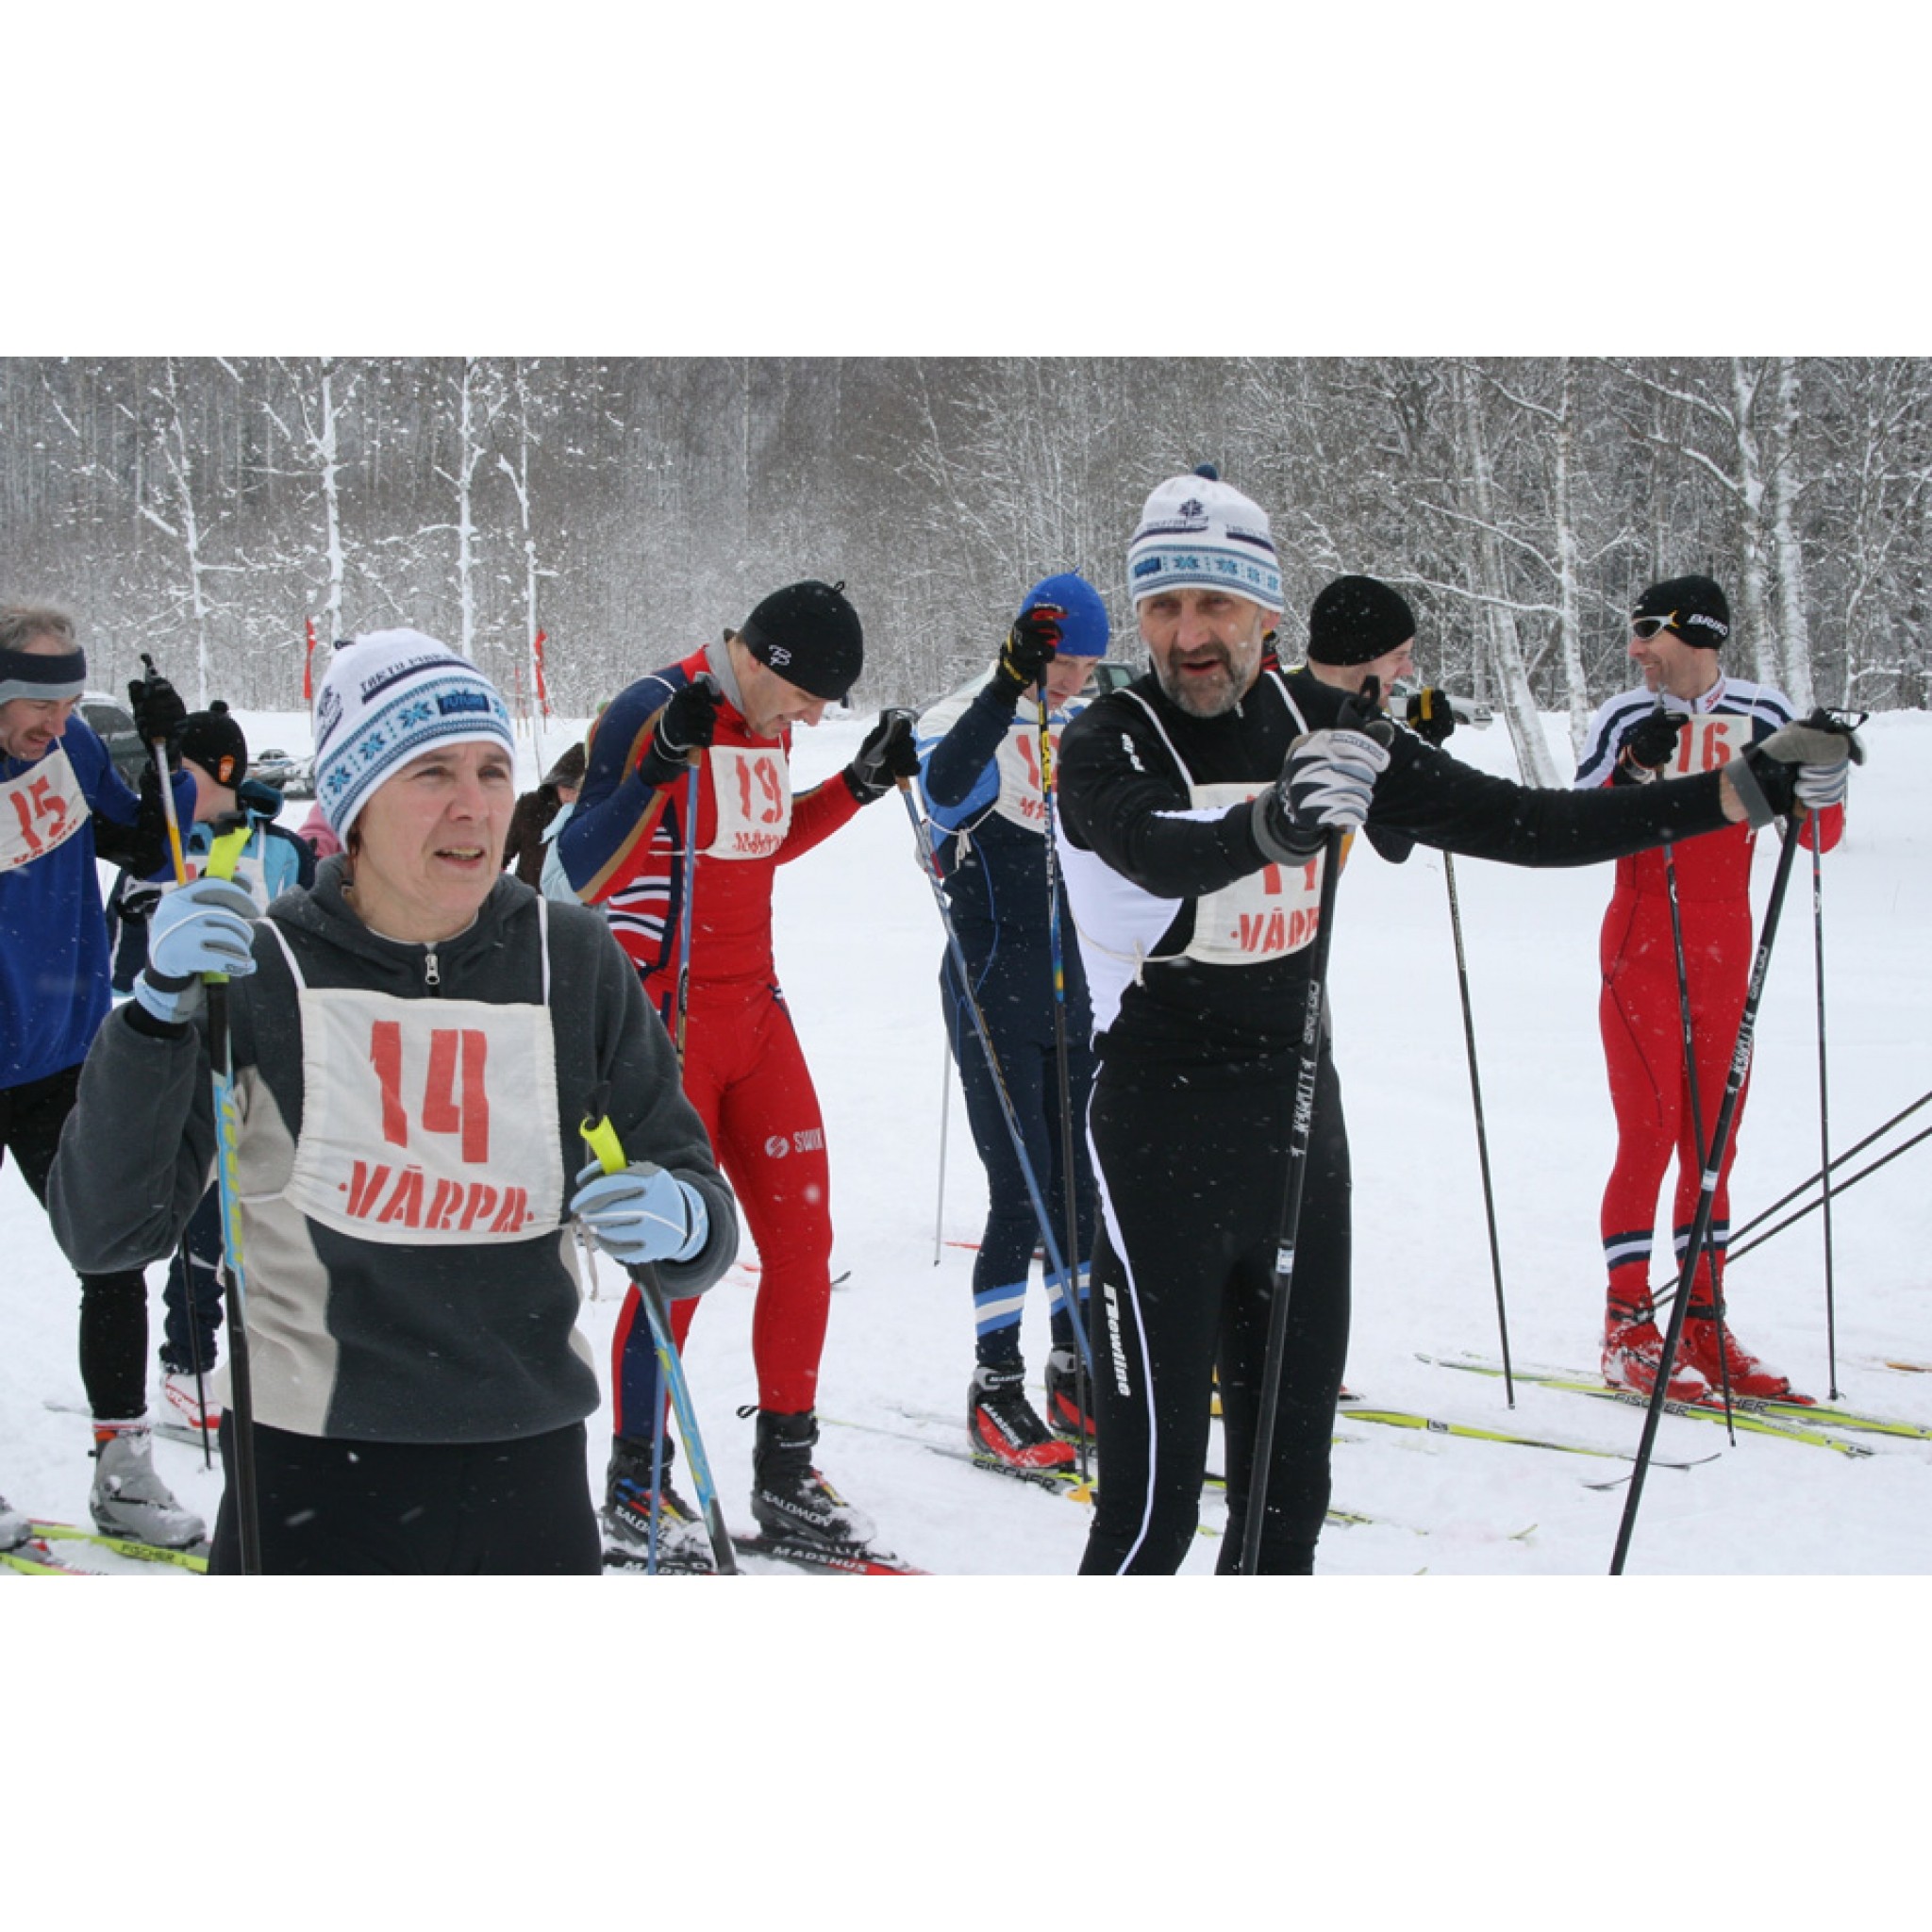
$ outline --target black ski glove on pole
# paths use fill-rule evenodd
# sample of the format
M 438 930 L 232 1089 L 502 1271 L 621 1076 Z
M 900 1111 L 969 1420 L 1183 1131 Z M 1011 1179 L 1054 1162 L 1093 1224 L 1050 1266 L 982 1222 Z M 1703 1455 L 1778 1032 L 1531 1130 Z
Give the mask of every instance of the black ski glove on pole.
M 1628 727 L 1622 738 L 1617 757 L 1616 776 L 1619 783 L 1649 782 L 1676 756 L 1678 737 L 1690 722 L 1689 713 L 1674 713 L 1658 708 L 1646 713 Z
M 147 671 L 143 678 L 131 680 L 127 688 L 136 729 L 144 746 L 162 741 L 172 758 L 179 730 L 187 716 L 186 707 L 173 684 L 155 670 L 152 657 L 142 656 Z
M 1457 727 L 1450 695 L 1440 688 L 1428 687 L 1409 694 L 1406 708 L 1406 724 L 1432 745 L 1441 746 Z
M 639 764 L 643 782 L 654 788 L 673 783 L 684 776 L 691 751 L 712 744 L 720 695 L 709 676 L 701 675 L 674 694 L 658 715 L 651 746 Z
M 1056 606 L 1040 604 L 1020 614 L 1001 651 L 994 679 L 1003 692 L 1009 693 L 1015 702 L 1040 681 L 1048 664 L 1054 659 L 1062 637 L 1061 623 L 1066 611 Z

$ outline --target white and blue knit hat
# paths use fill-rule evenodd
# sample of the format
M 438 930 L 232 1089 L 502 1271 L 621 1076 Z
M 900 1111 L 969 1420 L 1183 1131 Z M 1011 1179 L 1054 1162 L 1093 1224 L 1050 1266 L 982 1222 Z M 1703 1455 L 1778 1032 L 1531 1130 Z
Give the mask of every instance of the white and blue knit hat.
M 1214 466 L 1205 463 L 1190 474 L 1174 476 L 1158 486 L 1147 500 L 1128 551 L 1128 577 L 1132 602 L 1176 589 L 1221 589 L 1248 599 L 1277 615 L 1284 609 L 1281 575 L 1268 517 L 1249 497 L 1220 480 Z
M 507 708 L 497 691 L 475 665 L 418 630 L 403 628 L 368 633 L 338 643 L 314 706 L 316 797 L 336 837 L 345 841 L 352 824 L 374 791 L 398 769 L 431 749 L 466 742 L 496 741 L 514 756 L 514 738 Z

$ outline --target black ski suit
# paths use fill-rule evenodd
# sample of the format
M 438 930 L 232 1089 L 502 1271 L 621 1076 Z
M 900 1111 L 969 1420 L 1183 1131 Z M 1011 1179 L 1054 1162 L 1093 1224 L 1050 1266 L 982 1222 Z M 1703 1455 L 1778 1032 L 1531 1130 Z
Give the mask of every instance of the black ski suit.
M 1274 783 L 1296 737 L 1338 723 L 1345 693 L 1301 670 L 1285 678 L 1264 670 L 1234 712 L 1200 720 L 1167 700 L 1153 674 L 1098 700 L 1066 732 L 1059 778 L 1061 861 L 1092 1001 L 1099 1060 L 1089 1133 L 1103 1202 L 1093 1285 L 1101 1490 L 1082 1574 L 1173 1573 L 1196 1528 L 1208 1444 L 1212 1370 L 1220 1368 L 1230 1517 L 1218 1568 L 1239 1568 L 1264 1364 L 1270 1294 L 1322 859 L 1295 869 L 1272 865 L 1255 841 L 1248 800 Z M 1399 730 L 1368 820 L 1444 850 L 1537 867 L 1590 864 L 1723 824 L 1719 773 L 1627 791 L 1589 792 L 1531 789 L 1481 774 Z M 1259 1565 L 1265 1573 L 1308 1573 L 1329 1494 L 1329 1438 L 1346 1356 L 1350 1288 L 1349 1155 L 1339 1088 L 1324 1027 Z

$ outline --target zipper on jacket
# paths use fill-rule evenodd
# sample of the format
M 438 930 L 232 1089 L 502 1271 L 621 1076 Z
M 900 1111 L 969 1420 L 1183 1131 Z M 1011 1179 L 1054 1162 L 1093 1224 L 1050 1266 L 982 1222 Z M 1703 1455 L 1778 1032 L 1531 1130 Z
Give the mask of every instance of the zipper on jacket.
M 432 990 L 439 988 L 441 979 L 439 963 L 434 944 L 425 946 L 425 974 L 426 985 Z

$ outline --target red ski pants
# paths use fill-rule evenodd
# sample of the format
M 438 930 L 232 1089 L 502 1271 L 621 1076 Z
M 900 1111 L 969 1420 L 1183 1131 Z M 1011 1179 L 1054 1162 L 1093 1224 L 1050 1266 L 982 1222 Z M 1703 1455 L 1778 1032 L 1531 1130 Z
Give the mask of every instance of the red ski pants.
M 1650 1291 L 1652 1240 L 1662 1182 L 1674 1155 L 1678 1165 L 1672 1223 L 1679 1261 L 1694 1220 L 1703 1172 L 1685 1058 L 1682 1010 L 1668 899 L 1658 893 L 1614 896 L 1601 930 L 1600 1026 L 1618 1135 L 1617 1154 L 1602 1200 L 1601 1225 L 1610 1292 L 1620 1301 L 1641 1303 Z M 1722 1104 L 1748 982 L 1753 945 L 1749 900 L 1684 903 L 1681 913 L 1696 1082 L 1696 1117 L 1707 1142 Z M 1720 1260 L 1728 1233 L 1728 1183 L 1749 1080 L 1739 1100 L 1714 1193 L 1711 1228 Z M 1707 1253 L 1699 1259 L 1694 1285 L 1708 1292 L 1711 1266 Z
M 702 1120 L 759 1254 L 761 1271 L 754 1311 L 752 1343 L 761 1409 L 789 1415 L 812 1409 L 830 1303 L 829 1169 L 819 1101 L 784 999 L 775 986 L 734 984 L 722 988 L 691 988 L 683 1088 Z M 634 1286 L 626 1295 L 613 1341 L 614 1433 L 644 1441 L 650 1436 L 658 1379 L 649 1329 Z M 681 1351 L 699 1303 L 695 1297 L 672 1304 L 674 1334 Z

